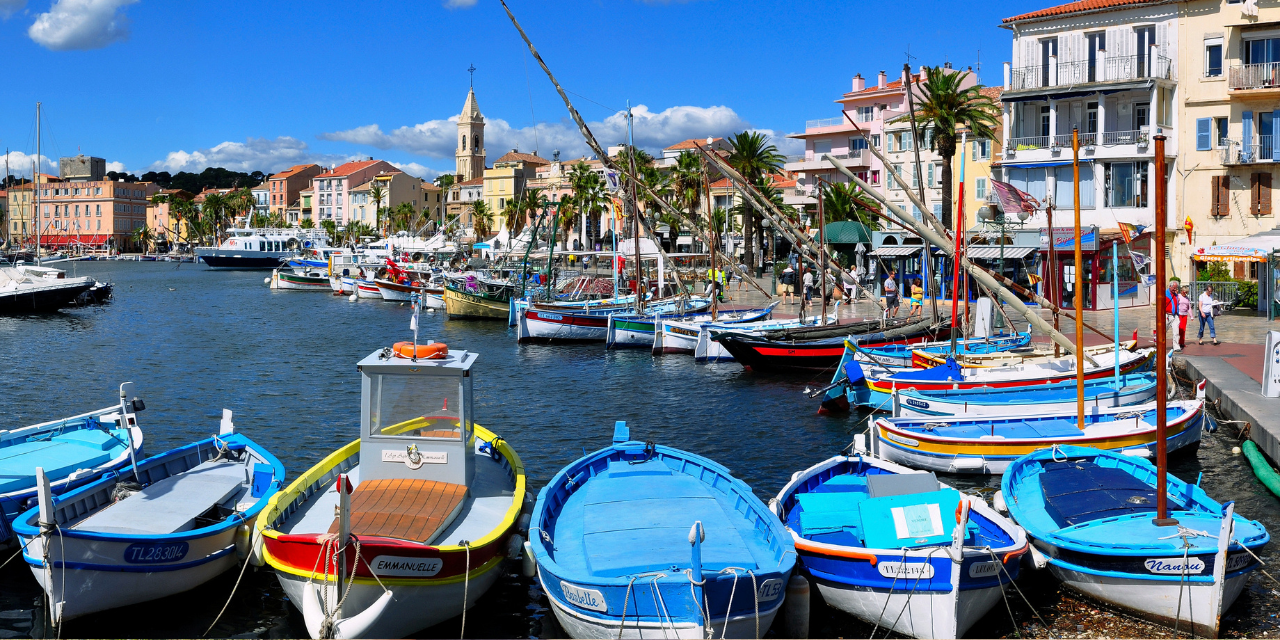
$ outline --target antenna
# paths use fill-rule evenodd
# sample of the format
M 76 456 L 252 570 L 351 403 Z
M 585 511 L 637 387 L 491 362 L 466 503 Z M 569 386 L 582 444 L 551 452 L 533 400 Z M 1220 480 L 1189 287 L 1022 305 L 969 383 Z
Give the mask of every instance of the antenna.
M 977 52 L 977 60 L 974 69 L 976 78 L 979 84 L 981 83 L 981 54 L 980 49 Z
M 470 83 L 471 88 L 474 88 L 474 73 L 476 69 L 472 63 L 467 70 L 471 76 Z

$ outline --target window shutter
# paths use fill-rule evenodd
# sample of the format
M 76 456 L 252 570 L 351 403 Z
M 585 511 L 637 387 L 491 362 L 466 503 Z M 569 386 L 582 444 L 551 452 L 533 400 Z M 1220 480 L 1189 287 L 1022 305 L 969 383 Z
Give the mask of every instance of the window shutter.
M 1268 172 L 1258 174 L 1258 205 L 1256 214 L 1268 216 L 1272 214 L 1271 205 L 1271 195 L 1272 173 Z
M 1253 215 L 1257 215 L 1259 203 L 1259 190 L 1260 174 L 1256 173 L 1250 173 L 1250 207 L 1249 212 Z
M 1212 149 L 1212 118 L 1200 118 L 1196 120 L 1196 150 L 1201 151 L 1206 151 Z
M 1242 114 L 1242 131 L 1241 146 L 1243 159 L 1246 161 L 1253 161 L 1254 157 L 1252 144 L 1253 132 L 1253 111 L 1244 111 Z
M 1276 137 L 1280 132 L 1280 110 L 1272 111 L 1271 130 L 1267 133 L 1272 136 L 1272 160 L 1280 161 L 1280 147 L 1275 143 L 1280 142 L 1280 137 Z

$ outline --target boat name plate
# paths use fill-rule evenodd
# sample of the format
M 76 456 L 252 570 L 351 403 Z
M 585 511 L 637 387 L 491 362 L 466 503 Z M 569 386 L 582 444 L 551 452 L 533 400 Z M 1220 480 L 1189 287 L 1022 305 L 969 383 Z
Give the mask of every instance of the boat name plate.
M 1202 574 L 1205 568 L 1205 564 L 1201 559 L 1193 557 L 1186 559 L 1186 567 L 1184 572 L 1184 559 L 1180 557 L 1172 558 L 1146 559 L 1144 565 L 1150 573 L 1179 575 L 1186 574 Z
M 607 613 L 608 609 L 607 603 L 602 593 L 598 590 L 584 589 L 570 584 L 562 580 L 560 584 L 565 599 L 571 604 L 580 608 Z
M 930 407 L 929 403 L 911 398 L 904 399 L 904 403 L 910 406 L 923 409 L 927 409 Z
M 563 316 L 558 314 L 542 313 L 538 313 L 537 316 L 539 319 L 546 320 L 551 320 L 558 321 L 563 319 Z
M 1252 557 L 1246 553 L 1229 555 L 1225 569 L 1225 573 L 1231 573 L 1237 571 L 1254 564 Z
M 882 576 L 887 578 L 930 579 L 934 577 L 934 567 L 929 563 L 916 563 L 886 562 L 882 561 L 877 564 L 877 569 Z
M 376 556 L 372 564 L 374 573 L 380 576 L 429 577 L 437 575 L 441 569 L 443 564 L 442 559 L 438 558 L 405 557 L 391 556 Z
M 920 445 L 919 441 L 912 439 L 903 437 L 886 431 L 885 437 L 891 440 L 907 446 L 916 447 Z
M 410 452 L 406 451 L 385 449 L 382 452 L 382 461 L 386 462 L 408 464 L 412 463 L 421 466 L 421 464 L 447 464 L 448 452 L 416 452 L 418 459 L 417 461 L 411 460 Z
M 768 579 L 760 585 L 758 592 L 757 600 L 761 602 L 771 601 L 777 598 L 782 594 L 784 587 L 782 580 L 778 579 Z
M 983 578 L 997 576 L 1000 572 L 1001 566 L 999 562 L 995 561 L 987 561 L 983 562 L 976 562 L 970 565 L 968 572 L 969 577 L 974 578 Z
M 175 562 L 181 560 L 187 555 L 189 548 L 188 542 L 183 541 L 178 542 L 156 543 L 138 543 L 130 544 L 124 551 L 123 558 L 127 563 L 136 564 L 151 564 Z

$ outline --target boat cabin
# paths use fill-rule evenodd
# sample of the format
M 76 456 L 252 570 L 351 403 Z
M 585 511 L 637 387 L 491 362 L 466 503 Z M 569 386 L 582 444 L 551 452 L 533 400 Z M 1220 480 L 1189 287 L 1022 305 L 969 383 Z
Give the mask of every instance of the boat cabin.
M 479 354 L 454 350 L 437 359 L 406 358 L 385 349 L 365 357 L 358 365 L 362 378 L 360 465 L 361 483 L 380 480 L 421 480 L 467 487 L 471 485 L 475 471 L 472 416 L 472 381 L 470 370 Z

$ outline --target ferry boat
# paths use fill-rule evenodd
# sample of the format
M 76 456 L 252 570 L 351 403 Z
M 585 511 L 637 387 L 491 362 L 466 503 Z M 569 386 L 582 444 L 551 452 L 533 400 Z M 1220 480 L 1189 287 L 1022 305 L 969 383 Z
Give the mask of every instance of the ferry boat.
M 198 247 L 195 251 L 196 256 L 212 268 L 237 269 L 274 269 L 279 267 L 283 261 L 295 255 L 299 249 L 319 249 L 328 246 L 327 234 L 323 229 L 275 228 L 242 229 L 232 228 L 226 240 L 216 247 Z

